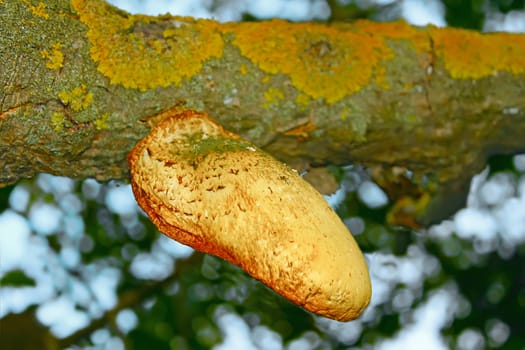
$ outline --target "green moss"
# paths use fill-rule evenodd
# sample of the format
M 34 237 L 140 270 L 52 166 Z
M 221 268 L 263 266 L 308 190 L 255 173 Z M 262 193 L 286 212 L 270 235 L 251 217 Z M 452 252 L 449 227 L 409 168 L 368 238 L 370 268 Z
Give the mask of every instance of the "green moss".
M 366 140 L 366 134 L 369 124 L 369 120 L 363 116 L 359 118 L 352 118 L 351 121 L 352 128 L 354 132 L 354 139 L 358 141 L 362 141 Z
M 234 139 L 218 137 L 212 137 L 202 138 L 202 135 L 198 134 L 190 136 L 187 142 L 192 145 L 192 149 L 189 155 L 193 159 L 201 159 L 212 153 L 216 153 L 220 154 L 228 152 L 245 151 L 250 148 L 254 148 L 250 143 L 241 139 Z
M 404 118 L 402 119 L 405 120 L 407 123 L 412 124 L 420 124 L 422 119 L 421 117 L 411 114 L 412 115 L 408 115 Z

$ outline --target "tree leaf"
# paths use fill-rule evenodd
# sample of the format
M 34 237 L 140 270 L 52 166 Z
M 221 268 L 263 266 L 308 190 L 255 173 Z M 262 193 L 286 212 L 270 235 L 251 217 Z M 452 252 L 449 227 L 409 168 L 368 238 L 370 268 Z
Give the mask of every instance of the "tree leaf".
M 35 280 L 27 276 L 24 271 L 18 269 L 16 270 L 10 271 L 1 278 L 0 279 L 0 285 L 5 286 L 19 287 L 28 286 L 36 286 Z

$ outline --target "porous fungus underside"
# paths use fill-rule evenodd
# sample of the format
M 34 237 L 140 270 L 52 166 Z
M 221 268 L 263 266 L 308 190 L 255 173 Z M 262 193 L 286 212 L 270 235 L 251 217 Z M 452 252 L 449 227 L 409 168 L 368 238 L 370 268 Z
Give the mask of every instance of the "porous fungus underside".
M 98 64 L 98 70 L 114 84 L 121 84 L 125 87 L 144 90 L 173 85 L 178 86 L 201 72 L 204 63 L 213 58 L 221 59 L 226 45 L 236 45 L 242 54 L 266 74 L 284 74 L 298 91 L 314 99 L 320 98 L 331 104 L 357 92 L 372 82 L 384 89 L 390 88 L 384 77 L 388 72 L 387 61 L 396 58 L 388 42 L 402 40 L 411 44 L 417 52 L 434 55 L 441 60 L 452 78 L 461 79 L 479 79 L 501 72 L 516 74 L 525 74 L 525 36 L 509 34 L 481 34 L 466 30 L 434 27 L 420 28 L 413 27 L 403 22 L 383 23 L 360 21 L 350 24 L 327 25 L 311 23 L 292 23 L 281 20 L 220 24 L 216 21 L 167 16 L 154 17 L 139 15 L 130 15 L 114 8 L 100 0 L 71 0 L 81 20 L 89 29 L 87 35 L 92 45 L 91 56 Z M 242 66 L 238 71 L 243 74 Z
M 160 231 L 169 237 L 203 252 L 215 255 L 241 267 L 249 274 L 291 301 L 311 312 L 340 321 L 347 321 L 358 317 L 370 301 L 371 291 L 370 279 L 363 255 L 345 225 L 320 194 L 290 168 L 226 130 L 205 114 L 188 110 L 181 112 L 176 109 L 164 113 L 162 121 L 156 123 L 148 135 L 136 144 L 128 157 L 133 191 L 137 201 Z M 194 153 L 197 144 L 200 155 L 188 159 L 185 155 Z

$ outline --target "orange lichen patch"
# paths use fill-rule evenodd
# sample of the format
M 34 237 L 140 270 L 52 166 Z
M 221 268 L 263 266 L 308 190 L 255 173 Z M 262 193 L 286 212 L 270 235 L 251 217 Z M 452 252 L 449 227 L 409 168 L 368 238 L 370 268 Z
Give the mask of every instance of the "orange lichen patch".
M 91 56 L 98 65 L 98 70 L 105 76 L 109 78 L 112 84 L 120 84 L 128 88 L 136 88 L 143 91 L 148 89 L 173 85 L 180 85 L 183 79 L 189 79 L 200 71 L 204 62 L 213 57 L 221 57 L 223 50 L 223 41 L 220 33 L 216 29 L 219 23 L 208 20 L 196 20 L 189 18 L 164 16 L 160 17 L 134 16 L 115 9 L 101 0 L 72 0 L 72 4 L 79 15 L 80 19 L 89 29 L 87 35 L 92 45 Z
M 291 23 L 279 20 L 263 22 L 232 23 L 224 26 L 222 30 L 235 34 L 233 44 L 239 47 L 241 54 L 249 59 L 265 72 L 273 74 L 281 73 L 289 76 L 292 83 L 298 90 L 308 95 L 314 99 L 323 98 L 329 103 L 334 103 L 349 95 L 357 92 L 369 83 L 374 70 L 380 62 L 391 55 L 390 50 L 385 44 L 384 38 L 365 35 L 324 25 L 308 23 Z
M 507 72 L 513 74 L 525 74 L 525 37 L 522 35 L 517 35 L 508 33 L 488 34 L 482 34 L 475 32 L 460 29 L 448 28 L 441 29 L 435 28 L 430 32 L 434 41 L 437 55 L 443 59 L 445 67 L 453 78 L 464 79 L 478 79 L 493 75 L 499 72 Z
M 70 91 L 63 91 L 58 94 L 59 98 L 64 104 L 69 106 L 73 110 L 77 112 L 87 108 L 93 100 L 93 95 L 91 92 L 87 92 L 86 87 L 83 83 L 77 87 Z
M 427 31 L 410 25 L 404 21 L 386 22 L 375 22 L 367 20 L 359 20 L 352 23 L 352 28 L 357 32 L 373 36 L 379 36 L 385 39 L 400 40 L 407 40 L 414 45 L 418 52 L 423 52 L 431 50 L 431 45 Z
M 46 10 L 45 5 L 44 3 L 40 2 L 35 6 L 31 5 L 29 5 L 29 7 L 30 11 L 35 15 L 41 17 L 45 19 L 49 19 L 49 15 Z
M 40 53 L 42 58 L 46 59 L 46 63 L 45 64 L 47 68 L 55 70 L 63 67 L 63 63 L 64 57 L 63 53 L 61 51 L 61 45 L 60 43 L 56 43 L 52 46 L 51 50 L 42 50 Z

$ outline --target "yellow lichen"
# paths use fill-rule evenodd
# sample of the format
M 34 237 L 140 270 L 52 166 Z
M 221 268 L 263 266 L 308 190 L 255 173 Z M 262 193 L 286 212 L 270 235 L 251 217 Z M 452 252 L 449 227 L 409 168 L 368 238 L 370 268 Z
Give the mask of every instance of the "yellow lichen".
M 390 84 L 387 82 L 386 77 L 386 67 L 383 63 L 377 67 L 377 68 L 375 72 L 375 81 L 378 86 L 386 90 L 390 89 Z
M 427 32 L 410 25 L 404 21 L 386 22 L 377 22 L 366 20 L 359 20 L 352 23 L 351 28 L 357 32 L 368 35 L 379 36 L 385 39 L 396 40 L 405 40 L 416 48 L 417 52 L 427 52 L 431 50 L 431 44 Z
M 261 79 L 261 83 L 265 84 L 271 81 L 271 76 L 267 75 L 263 76 Z
M 110 114 L 109 113 L 105 113 L 101 115 L 101 117 L 96 119 L 95 121 L 95 125 L 97 130 L 103 130 L 108 128 L 108 126 L 107 122 L 110 116 Z
M 73 110 L 78 112 L 85 109 L 89 106 L 93 99 L 93 95 L 91 92 L 87 92 L 86 87 L 83 83 L 77 87 L 70 91 L 63 91 L 58 94 L 59 98 L 64 104 L 69 106 Z
M 56 43 L 52 46 L 51 50 L 42 50 L 40 53 L 42 58 L 46 59 L 46 63 L 45 64 L 47 68 L 55 70 L 63 67 L 63 62 L 64 58 L 63 54 L 60 49 L 61 49 L 61 45 L 60 43 Z
M 420 116 L 412 114 L 410 114 L 405 116 L 401 119 L 403 120 L 409 124 L 420 124 L 422 120 L 422 119 Z
M 434 28 L 431 33 L 438 56 L 443 58 L 445 67 L 453 78 L 464 79 L 479 79 L 484 77 L 491 76 L 499 72 L 505 72 L 513 74 L 525 74 L 525 37 L 522 35 L 517 35 L 508 33 L 488 34 L 484 34 L 460 29 L 448 28 Z
M 342 121 L 346 120 L 351 114 L 348 108 L 345 105 L 341 111 L 340 116 L 339 114 L 339 119 Z
M 59 132 L 63 130 L 64 124 L 64 116 L 63 114 L 58 112 L 54 112 L 51 117 L 51 121 L 55 131 Z
M 246 75 L 247 73 L 247 69 L 245 64 L 242 64 L 240 67 L 240 72 L 242 75 Z
M 310 104 L 311 100 L 311 98 L 307 95 L 303 93 L 298 93 L 295 100 L 296 105 L 303 109 Z
M 98 70 L 114 84 L 120 84 L 128 88 L 136 88 L 143 91 L 149 89 L 174 85 L 180 85 L 183 79 L 189 79 L 200 71 L 204 62 L 214 57 L 221 57 L 223 50 L 223 39 L 217 28 L 219 23 L 208 20 L 195 20 L 190 18 L 134 16 L 116 10 L 102 0 L 71 0 L 81 20 L 89 29 L 87 35 L 92 45 L 90 52 L 94 61 L 98 63 Z
M 281 101 L 284 100 L 284 94 L 281 90 L 271 87 L 269 89 L 264 92 L 265 103 L 264 104 L 265 108 L 270 108 L 272 105 L 277 104 Z
M 35 15 L 41 17 L 45 19 L 49 19 L 49 15 L 46 10 L 45 5 L 43 2 L 39 2 L 36 6 L 30 5 L 29 6 L 30 11 Z
M 223 30 L 235 34 L 233 44 L 239 47 L 241 54 L 249 59 L 266 73 L 288 75 L 294 87 L 314 99 L 323 98 L 329 103 L 337 102 L 346 96 L 357 92 L 369 83 L 374 70 L 380 61 L 391 56 L 390 49 L 385 45 L 384 38 L 365 35 L 324 25 L 308 23 L 291 23 L 280 20 L 274 20 L 265 22 L 257 22 L 235 23 L 224 25 Z

